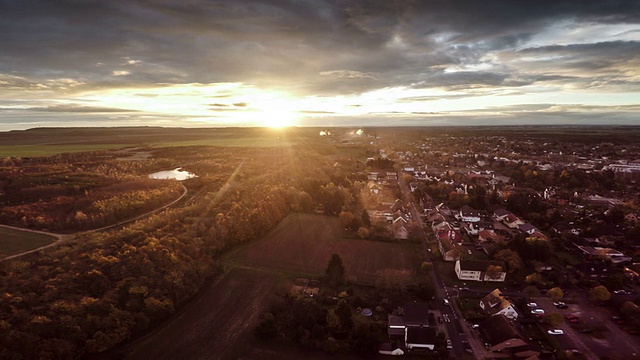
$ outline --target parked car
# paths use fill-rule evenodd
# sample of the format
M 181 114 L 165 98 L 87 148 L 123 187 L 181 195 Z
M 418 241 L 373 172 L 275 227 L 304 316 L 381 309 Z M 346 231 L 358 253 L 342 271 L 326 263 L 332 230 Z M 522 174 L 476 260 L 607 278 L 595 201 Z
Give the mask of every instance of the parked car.
M 534 309 L 538 307 L 537 303 L 532 302 L 530 303 L 525 304 L 531 309 Z
M 554 302 L 553 305 L 557 307 L 555 308 L 561 309 L 565 309 L 569 307 L 563 302 Z
M 452 349 L 453 347 L 452 348 L 452 344 L 451 340 L 448 340 L 447 338 L 446 343 L 447 349 Z
M 532 312 L 531 313 L 535 315 L 544 315 L 545 313 L 543 309 L 534 309 L 530 311 Z
M 562 335 L 564 334 L 563 330 L 559 329 L 551 329 L 553 330 L 548 330 L 547 333 L 551 335 Z
M 470 326 L 472 327 L 470 328 L 476 329 L 480 327 L 478 324 L 474 324 Z
M 577 323 L 579 321 L 579 317 L 578 316 L 573 314 L 568 314 L 570 315 L 566 315 L 565 317 L 569 322 L 573 323 Z
M 450 304 L 449 300 L 448 299 L 444 299 L 443 301 L 444 305 L 449 306 Z

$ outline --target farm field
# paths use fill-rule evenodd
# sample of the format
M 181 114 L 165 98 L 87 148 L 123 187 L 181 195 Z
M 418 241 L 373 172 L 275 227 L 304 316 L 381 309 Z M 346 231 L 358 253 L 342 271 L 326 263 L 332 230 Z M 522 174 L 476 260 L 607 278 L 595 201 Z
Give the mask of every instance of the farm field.
M 278 286 L 278 281 L 270 274 L 253 270 L 233 269 L 216 283 L 208 286 L 178 315 L 162 328 L 148 336 L 121 349 L 108 352 L 104 354 L 104 359 L 120 358 L 129 359 L 237 359 L 239 353 L 246 351 L 245 345 L 252 336 L 252 332 L 263 313 L 271 304 L 270 298 Z
M 23 231 L 4 227 L 0 227 L 0 259 L 11 255 L 34 249 L 51 243 L 55 241 L 55 237 L 39 233 L 27 231 Z
M 390 269 L 404 269 L 415 271 L 419 267 L 418 244 L 406 243 L 381 242 L 341 237 L 342 229 L 338 218 L 311 214 L 292 213 L 280 223 L 264 238 L 237 250 L 227 256 L 226 261 L 231 264 L 280 272 L 291 275 L 322 276 L 332 253 L 340 254 L 344 264 L 347 278 L 355 278 L 356 282 L 363 284 L 374 284 L 377 270 Z

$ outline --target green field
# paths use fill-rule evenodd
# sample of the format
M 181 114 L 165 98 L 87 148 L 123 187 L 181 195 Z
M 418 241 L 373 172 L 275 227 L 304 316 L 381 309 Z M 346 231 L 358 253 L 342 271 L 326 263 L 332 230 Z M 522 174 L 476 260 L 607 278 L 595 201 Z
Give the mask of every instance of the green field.
M 0 157 L 27 157 L 48 156 L 63 153 L 81 152 L 94 151 L 123 148 L 129 146 L 128 144 L 82 144 L 68 145 L 45 144 L 41 145 L 0 145 Z
M 216 138 L 180 141 L 169 141 L 151 144 L 152 146 L 157 147 L 195 146 L 209 146 L 232 147 L 277 147 L 290 146 L 295 143 L 286 139 L 282 139 L 275 137 L 236 138 Z
M 19 253 L 37 248 L 41 246 L 47 245 L 55 241 L 55 237 L 43 234 L 0 227 L 0 258 L 2 258 Z

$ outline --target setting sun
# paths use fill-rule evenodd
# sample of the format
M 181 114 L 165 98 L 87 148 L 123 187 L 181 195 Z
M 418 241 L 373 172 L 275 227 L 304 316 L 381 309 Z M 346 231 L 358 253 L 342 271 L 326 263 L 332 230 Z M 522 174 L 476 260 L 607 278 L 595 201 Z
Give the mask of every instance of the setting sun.
M 266 127 L 277 128 L 282 128 L 294 125 L 295 119 L 296 118 L 293 112 L 275 109 L 262 112 L 260 112 L 258 116 L 262 118 L 260 122 Z

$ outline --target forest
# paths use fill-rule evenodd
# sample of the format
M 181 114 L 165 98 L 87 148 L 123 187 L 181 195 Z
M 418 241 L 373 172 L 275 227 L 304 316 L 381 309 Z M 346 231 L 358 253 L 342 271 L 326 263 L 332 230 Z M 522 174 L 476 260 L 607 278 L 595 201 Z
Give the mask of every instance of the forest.
M 353 203 L 353 181 L 344 177 L 332 165 L 332 149 L 322 146 L 313 147 L 306 144 L 289 148 L 228 148 L 199 146 L 153 149 L 153 158 L 143 161 L 125 161 L 109 150 L 33 158 L 5 159 L 0 168 L 0 181 L 3 192 L 0 222 L 31 228 L 71 233 L 116 223 L 155 208 L 178 197 L 182 191 L 179 182 L 151 180 L 146 177 L 149 172 L 181 166 L 199 176 L 182 182 L 188 190 L 187 200 L 130 224 L 103 231 L 87 231 L 77 234 L 72 240 L 54 248 L 0 263 L 0 359 L 66 359 L 81 358 L 104 351 L 152 329 L 189 301 L 208 282 L 224 271 L 218 260 L 219 254 L 233 247 L 259 238 L 292 211 L 317 212 L 335 215 Z M 340 185 L 330 181 L 332 177 L 342 180 Z

